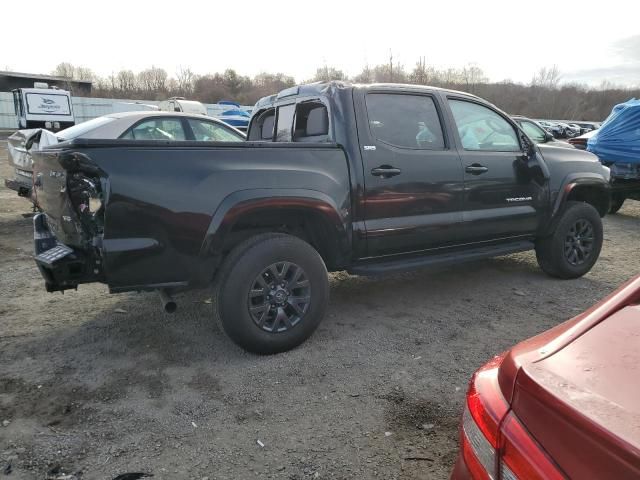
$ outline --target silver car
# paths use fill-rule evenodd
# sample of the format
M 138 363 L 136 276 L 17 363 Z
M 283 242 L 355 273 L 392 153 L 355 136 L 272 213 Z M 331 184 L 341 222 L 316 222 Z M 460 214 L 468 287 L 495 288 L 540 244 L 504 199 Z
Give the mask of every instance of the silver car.
M 60 142 L 80 138 L 105 139 L 152 140 L 185 141 L 220 141 L 229 142 L 244 141 L 246 137 L 243 133 L 219 120 L 204 115 L 157 111 L 145 111 L 143 112 L 130 112 L 114 113 L 93 119 L 60 131 L 55 135 Z
M 221 121 L 204 115 L 158 111 L 139 111 L 108 114 L 73 126 L 55 133 L 40 129 L 18 131 L 8 139 L 9 161 L 14 168 L 15 178 L 5 180 L 5 186 L 17 191 L 18 195 L 29 198 L 35 203 L 32 193 L 32 162 L 29 151 L 54 144 L 81 138 L 92 139 L 125 139 L 131 141 L 159 140 L 170 141 L 194 141 L 239 142 L 245 141 L 246 137 L 243 133 Z

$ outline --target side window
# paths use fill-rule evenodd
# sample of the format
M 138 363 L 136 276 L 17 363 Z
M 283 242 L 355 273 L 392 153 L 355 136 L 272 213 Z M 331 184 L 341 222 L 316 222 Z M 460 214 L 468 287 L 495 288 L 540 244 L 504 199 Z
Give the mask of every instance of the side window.
M 464 150 L 495 151 L 517 151 L 521 149 L 516 131 L 503 117 L 488 107 L 467 101 L 450 99 L 449 102 Z
M 288 105 L 279 106 L 277 110 L 276 142 L 288 142 L 292 141 L 293 120 L 295 111 L 295 104 Z
M 328 111 L 326 107 L 322 102 L 316 101 L 308 101 L 297 104 L 296 108 L 294 127 L 294 133 L 293 142 L 324 142 L 329 141 L 329 122 Z
M 530 139 L 537 143 L 543 142 L 546 140 L 546 136 L 544 130 L 536 125 L 532 122 L 526 121 L 522 121 L 520 124 L 523 130 Z
M 180 119 L 158 118 L 153 118 L 141 122 L 127 131 L 121 138 L 125 138 L 139 140 L 185 140 L 186 136 Z
M 230 142 L 243 141 L 244 139 L 239 135 L 233 131 L 221 125 L 203 120 L 189 118 L 188 122 L 193 132 L 196 141 L 215 141 Z
M 395 146 L 404 148 L 441 150 L 445 148 L 444 138 L 439 116 L 433 100 L 430 96 L 401 94 L 373 93 L 366 96 L 366 104 L 371 134 L 380 141 Z

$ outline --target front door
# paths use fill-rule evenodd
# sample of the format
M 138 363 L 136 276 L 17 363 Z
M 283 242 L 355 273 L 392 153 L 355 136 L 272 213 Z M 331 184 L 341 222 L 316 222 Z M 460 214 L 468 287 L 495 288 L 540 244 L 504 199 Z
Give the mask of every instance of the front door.
M 462 217 L 463 174 L 460 159 L 455 149 L 450 146 L 444 131 L 440 109 L 433 95 L 418 93 L 394 93 L 386 91 L 372 91 L 363 95 L 364 110 L 360 116 L 359 134 L 364 170 L 364 209 L 368 256 L 377 256 L 423 250 L 457 243 Z
M 464 170 L 464 182 L 465 186 L 463 220 L 465 224 L 465 235 L 468 242 L 489 241 L 531 234 L 535 232 L 538 222 L 536 206 L 539 202 L 539 196 L 544 192 L 531 176 L 530 160 L 523 150 L 519 133 L 513 125 L 499 113 L 485 105 L 469 99 L 449 98 L 448 103 L 458 135 L 458 146 Z

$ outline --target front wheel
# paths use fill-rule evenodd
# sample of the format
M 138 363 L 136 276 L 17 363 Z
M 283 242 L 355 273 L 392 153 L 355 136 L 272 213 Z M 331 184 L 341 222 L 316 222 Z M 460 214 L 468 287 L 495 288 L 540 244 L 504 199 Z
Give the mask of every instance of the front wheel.
M 246 350 L 262 354 L 272 354 L 289 350 L 304 342 L 315 330 L 324 316 L 329 294 L 328 276 L 324 261 L 313 247 L 299 238 L 280 233 L 267 233 L 253 237 L 238 246 L 228 255 L 220 269 L 214 287 L 214 306 L 224 331 L 233 341 Z
M 582 202 L 568 201 L 557 223 L 554 231 L 551 235 L 538 239 L 536 246 L 536 257 L 541 268 L 548 274 L 555 277 L 566 279 L 578 278 L 589 272 L 597 260 L 600 253 L 603 241 L 603 230 L 601 218 L 597 210 L 592 205 Z
M 610 208 L 608 213 L 610 214 L 614 214 L 618 212 L 623 205 L 626 199 L 627 198 L 623 195 L 617 194 L 613 194 L 611 198 Z

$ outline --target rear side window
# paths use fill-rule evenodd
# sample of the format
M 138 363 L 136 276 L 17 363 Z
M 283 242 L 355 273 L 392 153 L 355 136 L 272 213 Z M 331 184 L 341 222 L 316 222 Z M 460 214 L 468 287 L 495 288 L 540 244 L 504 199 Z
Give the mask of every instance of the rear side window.
M 272 141 L 274 132 L 275 122 L 275 108 L 271 108 L 263 112 L 254 116 L 251 122 L 249 130 L 248 140 L 253 141 Z
M 329 122 L 328 111 L 325 105 L 318 101 L 306 101 L 298 104 L 296 108 L 294 131 L 294 142 L 326 142 L 330 140 L 329 135 Z
M 438 113 L 433 99 L 429 96 L 400 94 L 373 93 L 366 96 L 366 103 L 370 132 L 375 138 L 384 143 L 403 148 L 440 150 L 445 148 L 443 133 Z

